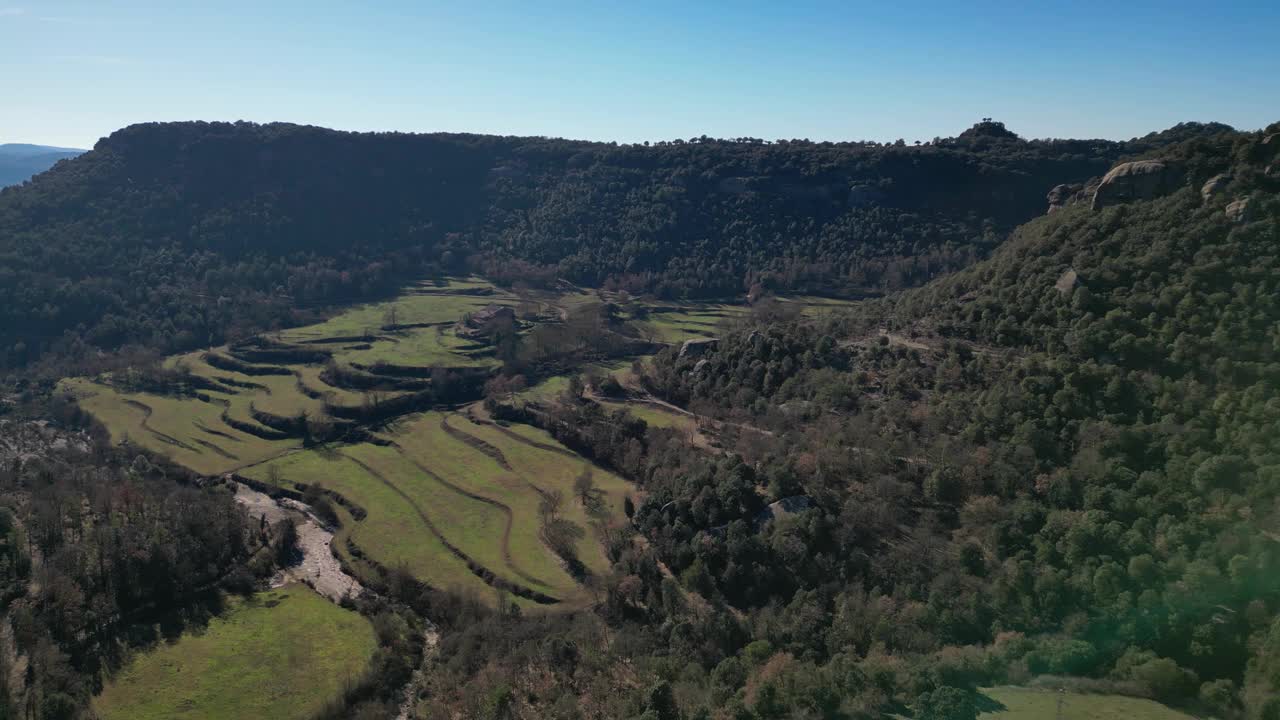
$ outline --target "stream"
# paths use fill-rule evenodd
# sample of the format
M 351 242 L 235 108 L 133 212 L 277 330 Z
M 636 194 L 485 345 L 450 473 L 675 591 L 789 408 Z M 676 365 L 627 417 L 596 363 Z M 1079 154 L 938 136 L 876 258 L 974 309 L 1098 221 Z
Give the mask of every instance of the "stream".
M 317 592 L 335 603 L 339 603 L 343 597 L 359 595 L 364 589 L 356 579 L 344 572 L 331 550 L 333 535 L 310 511 L 304 503 L 287 498 L 278 500 L 242 484 L 236 483 L 235 499 L 255 518 L 265 518 L 269 525 L 289 517 L 295 518 L 298 535 L 298 546 L 303 555 L 302 562 L 278 572 L 271 582 L 271 587 L 279 587 L 292 582 L 305 582 Z M 425 667 L 418 667 L 404 691 L 404 697 L 399 708 L 398 720 L 410 720 L 417 698 L 417 694 L 425 679 Z M 433 657 L 439 638 L 435 625 L 427 621 L 423 639 L 428 658 Z

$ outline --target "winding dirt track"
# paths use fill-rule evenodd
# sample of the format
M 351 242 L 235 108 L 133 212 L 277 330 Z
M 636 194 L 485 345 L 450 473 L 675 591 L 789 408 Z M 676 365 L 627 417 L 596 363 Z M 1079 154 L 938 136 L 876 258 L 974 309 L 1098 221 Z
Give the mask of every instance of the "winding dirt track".
M 431 520 L 417 502 L 373 467 L 347 453 L 339 454 L 355 463 L 403 499 L 415 512 L 426 528 L 454 555 L 465 562 L 475 575 L 491 586 L 499 587 L 496 582 L 507 583 L 520 590 L 527 597 L 544 604 L 559 603 L 560 599 L 500 578 L 447 539 Z M 513 518 L 511 508 L 495 500 L 474 494 L 450 483 L 404 454 L 399 446 L 395 445 L 398 452 L 422 471 L 445 486 L 465 496 L 498 508 L 503 511 L 506 521 L 501 541 L 504 561 L 512 572 L 530 582 L 540 583 L 541 581 L 520 569 L 515 564 L 510 552 L 510 537 Z
M 239 457 L 227 451 L 210 441 L 202 439 L 195 439 L 195 442 L 203 446 L 222 457 L 226 459 L 235 460 L 239 460 Z
M 404 453 L 403 449 L 397 444 L 392 444 L 402 457 L 411 463 L 418 469 L 429 477 L 458 494 L 493 507 L 503 513 L 505 522 L 501 541 L 504 561 L 508 568 L 521 577 L 531 582 L 541 583 L 542 581 L 521 569 L 515 562 L 510 551 L 510 538 L 514 521 L 514 511 L 503 502 L 467 490 L 445 479 L 420 462 Z
M 554 453 L 577 460 L 582 460 L 580 456 L 562 447 L 557 446 L 531 439 L 509 429 L 495 422 L 478 418 L 468 415 L 468 419 L 475 424 L 487 426 L 513 440 L 534 448 Z
M 502 467 L 519 479 L 540 496 L 546 498 L 550 496 L 548 492 L 528 479 L 522 474 L 514 469 L 501 449 L 482 439 L 457 428 L 450 426 L 447 421 L 449 416 L 445 416 L 441 422 L 441 426 L 449 435 L 491 457 Z M 541 446 L 545 449 L 552 449 L 548 446 Z
M 236 438 L 228 433 L 218 430 L 209 427 L 199 419 L 195 419 L 193 422 L 196 427 L 206 433 L 223 438 L 230 441 L 238 443 L 242 442 L 240 438 Z
M 441 417 L 440 426 L 444 432 L 455 439 L 476 449 L 494 460 L 505 470 L 514 473 L 514 469 L 507 460 L 501 449 L 480 438 L 474 436 L 449 424 L 449 414 Z
M 149 419 L 153 412 L 152 408 L 144 403 L 131 399 L 125 399 L 124 403 L 142 412 L 143 418 L 140 424 L 142 428 L 155 437 L 163 442 L 198 454 L 202 454 L 201 450 L 178 439 L 157 430 L 150 426 Z

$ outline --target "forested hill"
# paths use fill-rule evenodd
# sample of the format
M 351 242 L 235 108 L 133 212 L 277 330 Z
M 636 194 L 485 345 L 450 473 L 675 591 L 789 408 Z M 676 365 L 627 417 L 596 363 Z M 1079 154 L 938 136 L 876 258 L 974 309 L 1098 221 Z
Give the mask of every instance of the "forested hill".
M 736 296 L 750 289 L 864 295 L 915 285 L 984 256 L 1014 225 L 1043 212 L 1050 187 L 1100 175 L 1118 160 L 1190 136 L 1228 132 L 1226 126 L 1189 124 L 1130 142 L 1021 140 L 998 123 L 984 122 L 956 137 L 922 145 L 706 139 L 642 145 L 467 135 L 354 134 L 303 126 L 208 123 L 144 124 L 117 131 L 84 155 L 0 194 L 0 367 L 19 367 L 40 359 L 73 364 L 128 345 L 174 351 L 297 319 L 299 309 L 381 294 L 424 274 L 478 270 L 496 278 L 538 282 L 561 278 L 588 285 L 609 285 L 666 296 Z
M 797 661 L 767 677 L 781 692 L 780 707 L 801 707 L 818 695 L 876 697 L 877 712 L 898 703 L 929 707 L 942 687 L 1002 684 L 1045 674 L 1083 677 L 1096 688 L 1118 688 L 1188 707 L 1199 717 L 1280 718 L 1280 292 L 1280 125 L 1265 131 L 1195 138 L 1157 151 L 1144 164 L 1116 170 L 1096 207 L 1077 201 L 1024 225 L 988 259 L 925 286 L 861 304 L 844 316 L 816 320 L 765 314 L 721 336 L 716 348 L 695 358 L 664 350 L 646 382 L 666 399 L 757 431 L 735 448 L 742 458 L 685 467 L 657 454 L 633 473 L 648 479 L 636 522 L 681 581 L 748 613 L 757 639 Z M 801 496 L 813 503 L 800 517 L 758 526 L 764 508 Z M 673 630 L 657 647 L 702 641 Z M 1115 179 L 1145 177 L 1120 193 Z

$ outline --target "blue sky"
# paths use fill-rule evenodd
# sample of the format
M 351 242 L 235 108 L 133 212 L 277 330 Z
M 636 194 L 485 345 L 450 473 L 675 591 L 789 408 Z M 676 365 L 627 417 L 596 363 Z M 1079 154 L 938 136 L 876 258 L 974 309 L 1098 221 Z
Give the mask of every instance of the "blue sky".
M 698 136 L 833 139 L 915 140 L 956 134 L 983 116 L 995 117 L 1023 136 L 1129 138 L 1185 120 L 1217 120 L 1250 130 L 1280 119 L 1280 2 L 892 2 L 407 2 L 257 2 L 0 0 L 0 140 L 87 147 L 120 126 L 151 120 L 278 120 L 357 130 L 458 131 L 632 141 Z

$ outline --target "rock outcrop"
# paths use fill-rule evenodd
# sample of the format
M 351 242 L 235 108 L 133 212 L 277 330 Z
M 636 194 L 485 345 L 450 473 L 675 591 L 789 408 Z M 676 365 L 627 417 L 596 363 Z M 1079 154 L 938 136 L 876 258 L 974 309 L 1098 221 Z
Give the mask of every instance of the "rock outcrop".
M 1106 174 L 1093 195 L 1092 208 L 1098 210 L 1108 206 L 1138 200 L 1147 200 L 1159 197 L 1175 190 L 1179 181 L 1179 174 L 1176 169 L 1164 162 L 1153 160 L 1145 160 L 1125 163 L 1114 168 Z
M 870 185 L 856 185 L 850 188 L 848 199 L 849 205 L 853 207 L 864 207 L 881 204 L 885 197 L 884 193 L 877 187 Z
M 1233 222 L 1238 223 L 1245 222 L 1251 218 L 1249 198 L 1240 198 L 1230 203 L 1226 206 L 1225 211 L 1227 218 Z
M 1069 295 L 1079 283 L 1078 274 L 1074 269 L 1068 268 L 1058 279 L 1055 283 L 1055 289 L 1065 295 Z
M 1061 184 L 1056 186 L 1049 191 L 1047 198 L 1049 205 L 1047 213 L 1052 213 L 1069 205 L 1074 204 L 1079 201 L 1080 195 L 1084 189 L 1084 185 L 1079 183 Z
M 714 338 L 694 338 L 686 341 L 682 344 L 677 359 L 693 358 L 697 358 L 716 348 L 718 344 L 718 339 Z
M 1210 200 L 1213 196 L 1223 191 L 1232 179 L 1230 174 L 1226 173 L 1222 173 L 1211 178 L 1202 186 L 1201 191 L 1202 198 L 1206 201 Z

